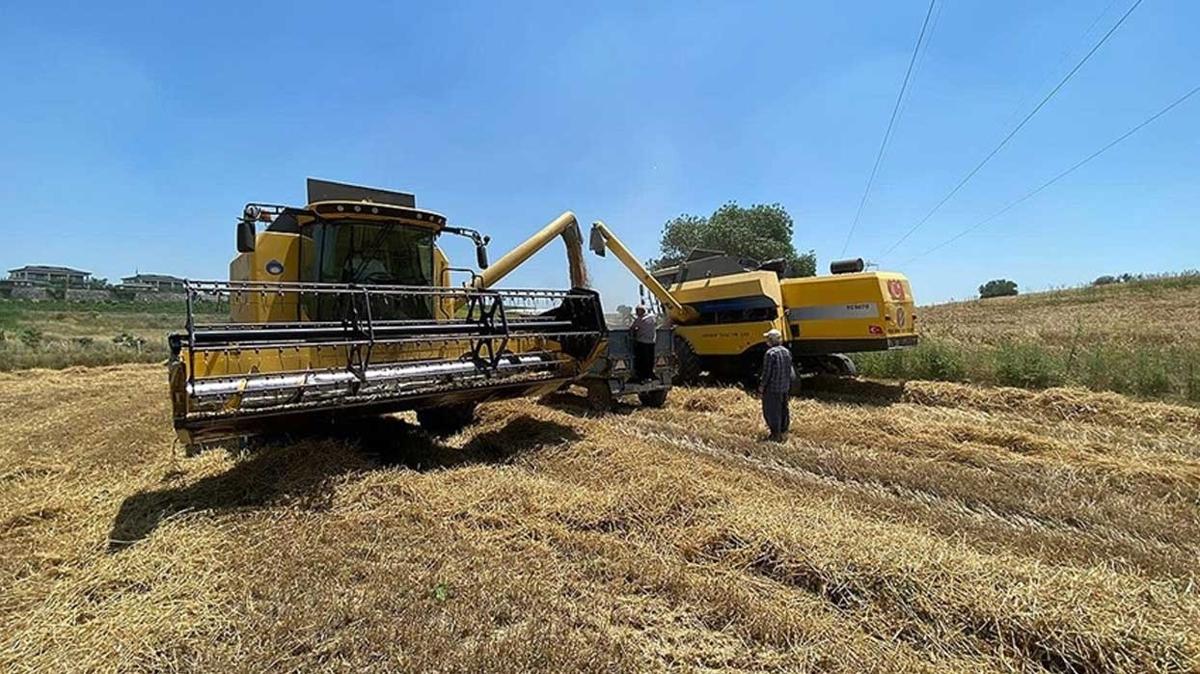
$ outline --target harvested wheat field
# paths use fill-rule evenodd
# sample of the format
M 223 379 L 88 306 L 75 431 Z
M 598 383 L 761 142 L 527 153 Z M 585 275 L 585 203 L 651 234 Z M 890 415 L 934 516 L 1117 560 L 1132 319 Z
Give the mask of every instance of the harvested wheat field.
M 971 344 L 990 344 L 1013 339 L 1036 339 L 1043 345 L 1069 347 L 1074 344 L 1102 344 L 1127 347 L 1196 346 L 1194 335 L 1184 327 L 1200 321 L 1200 273 L 1190 272 L 1184 274 L 1102 286 L 1089 286 L 978 300 L 972 300 L 921 307 L 922 331 L 936 338 Z
M 756 400 L 737 390 L 675 390 L 667 407 L 592 418 L 575 396 L 484 405 L 476 427 L 441 441 L 399 418 L 368 422 L 355 436 L 302 438 L 243 453 L 212 451 L 190 459 L 172 451 L 164 372 L 155 365 L 0 374 L 0 668 L 9 671 L 551 670 L 556 671 L 1194 671 L 1200 668 L 1200 591 L 1195 587 L 1200 536 L 1200 410 L 1065 389 L 1032 392 L 940 383 L 847 383 L 793 402 L 793 435 L 787 444 L 761 444 Z

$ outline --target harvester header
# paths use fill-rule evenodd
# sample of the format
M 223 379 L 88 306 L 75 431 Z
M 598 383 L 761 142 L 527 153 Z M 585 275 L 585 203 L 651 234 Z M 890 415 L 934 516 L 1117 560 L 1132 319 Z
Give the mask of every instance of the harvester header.
M 472 229 L 453 226 L 438 212 L 417 208 L 412 194 L 309 179 L 309 203 L 302 207 L 254 203 L 247 205 L 238 223 L 238 254 L 230 264 L 230 281 L 188 281 L 186 330 L 171 336 L 170 376 L 175 425 L 185 442 L 193 443 L 313 420 L 416 409 L 421 423 L 436 430 L 452 430 L 471 420 L 475 404 L 483 400 L 549 392 L 584 374 L 603 348 L 607 334 L 598 294 L 577 282 L 585 278 L 577 223 L 570 213 L 563 214 L 489 268 L 486 251 L 487 237 Z M 496 289 L 491 286 L 560 234 L 567 243 L 574 287 L 558 289 Z M 436 241 L 445 232 L 474 240 L 479 270 L 452 266 Z M 229 320 L 208 321 L 213 306 L 229 307 Z M 471 280 L 457 288 L 450 282 L 453 271 L 469 274 Z

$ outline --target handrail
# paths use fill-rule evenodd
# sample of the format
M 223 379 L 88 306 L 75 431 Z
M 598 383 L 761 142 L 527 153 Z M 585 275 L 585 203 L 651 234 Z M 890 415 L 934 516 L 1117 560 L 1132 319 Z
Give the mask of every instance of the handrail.
M 365 284 L 247 281 L 203 281 L 185 280 L 185 291 L 196 294 L 211 293 L 227 293 L 326 294 L 345 294 L 367 292 L 372 295 L 424 295 L 442 297 L 450 296 L 464 298 L 492 296 L 497 291 L 508 297 L 522 297 L 544 299 L 555 299 L 591 297 L 585 293 L 577 293 L 567 290 L 532 288 L 505 288 L 499 291 L 474 286 L 429 286 Z

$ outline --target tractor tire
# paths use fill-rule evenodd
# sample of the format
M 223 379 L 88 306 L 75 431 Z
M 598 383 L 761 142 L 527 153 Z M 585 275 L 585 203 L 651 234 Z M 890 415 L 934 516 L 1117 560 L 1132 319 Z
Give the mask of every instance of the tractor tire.
M 669 393 L 669 389 L 658 389 L 654 390 L 642 392 L 637 394 L 639 400 L 643 406 L 653 408 L 660 408 L 665 405 Z
M 857 367 L 853 360 L 845 354 L 836 353 L 827 355 L 822 357 L 822 365 L 828 375 L 829 374 L 840 377 L 855 377 L 857 374 Z
M 451 435 L 461 430 L 475 421 L 475 415 L 476 403 L 471 402 L 420 409 L 416 410 L 417 419 L 424 430 L 435 435 Z
M 673 344 L 677 370 L 672 380 L 675 385 L 690 385 L 698 382 L 701 372 L 701 361 L 688 341 L 676 334 Z
M 587 397 L 589 405 L 593 411 L 599 414 L 604 414 L 612 411 L 615 407 L 616 403 L 609 384 L 607 380 L 597 379 L 589 379 L 584 383 L 588 393 Z

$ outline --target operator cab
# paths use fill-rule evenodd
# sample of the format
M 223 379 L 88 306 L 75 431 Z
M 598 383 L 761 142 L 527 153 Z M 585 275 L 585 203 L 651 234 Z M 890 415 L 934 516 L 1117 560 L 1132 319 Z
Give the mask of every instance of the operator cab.
M 415 195 L 308 178 L 308 204 L 303 208 L 248 203 L 238 226 L 238 251 L 243 255 L 265 258 L 250 264 L 248 280 L 277 280 L 281 282 L 420 287 L 449 286 L 449 263 L 435 242 L 439 234 L 447 232 L 470 237 L 476 244 L 479 267 L 487 268 L 486 238 L 471 229 L 449 226 L 445 215 L 416 207 Z M 379 319 L 430 319 L 435 317 L 436 299 L 430 294 L 375 299 L 371 307 Z M 303 294 L 305 313 L 310 319 L 327 320 L 344 315 L 344 295 L 327 296 L 315 291 Z M 288 240 L 290 264 L 269 255 L 255 255 L 259 245 L 277 237 Z M 264 232 L 256 233 L 257 222 L 270 223 Z M 269 278 L 255 274 L 261 265 Z M 232 278 L 239 276 L 231 269 Z

